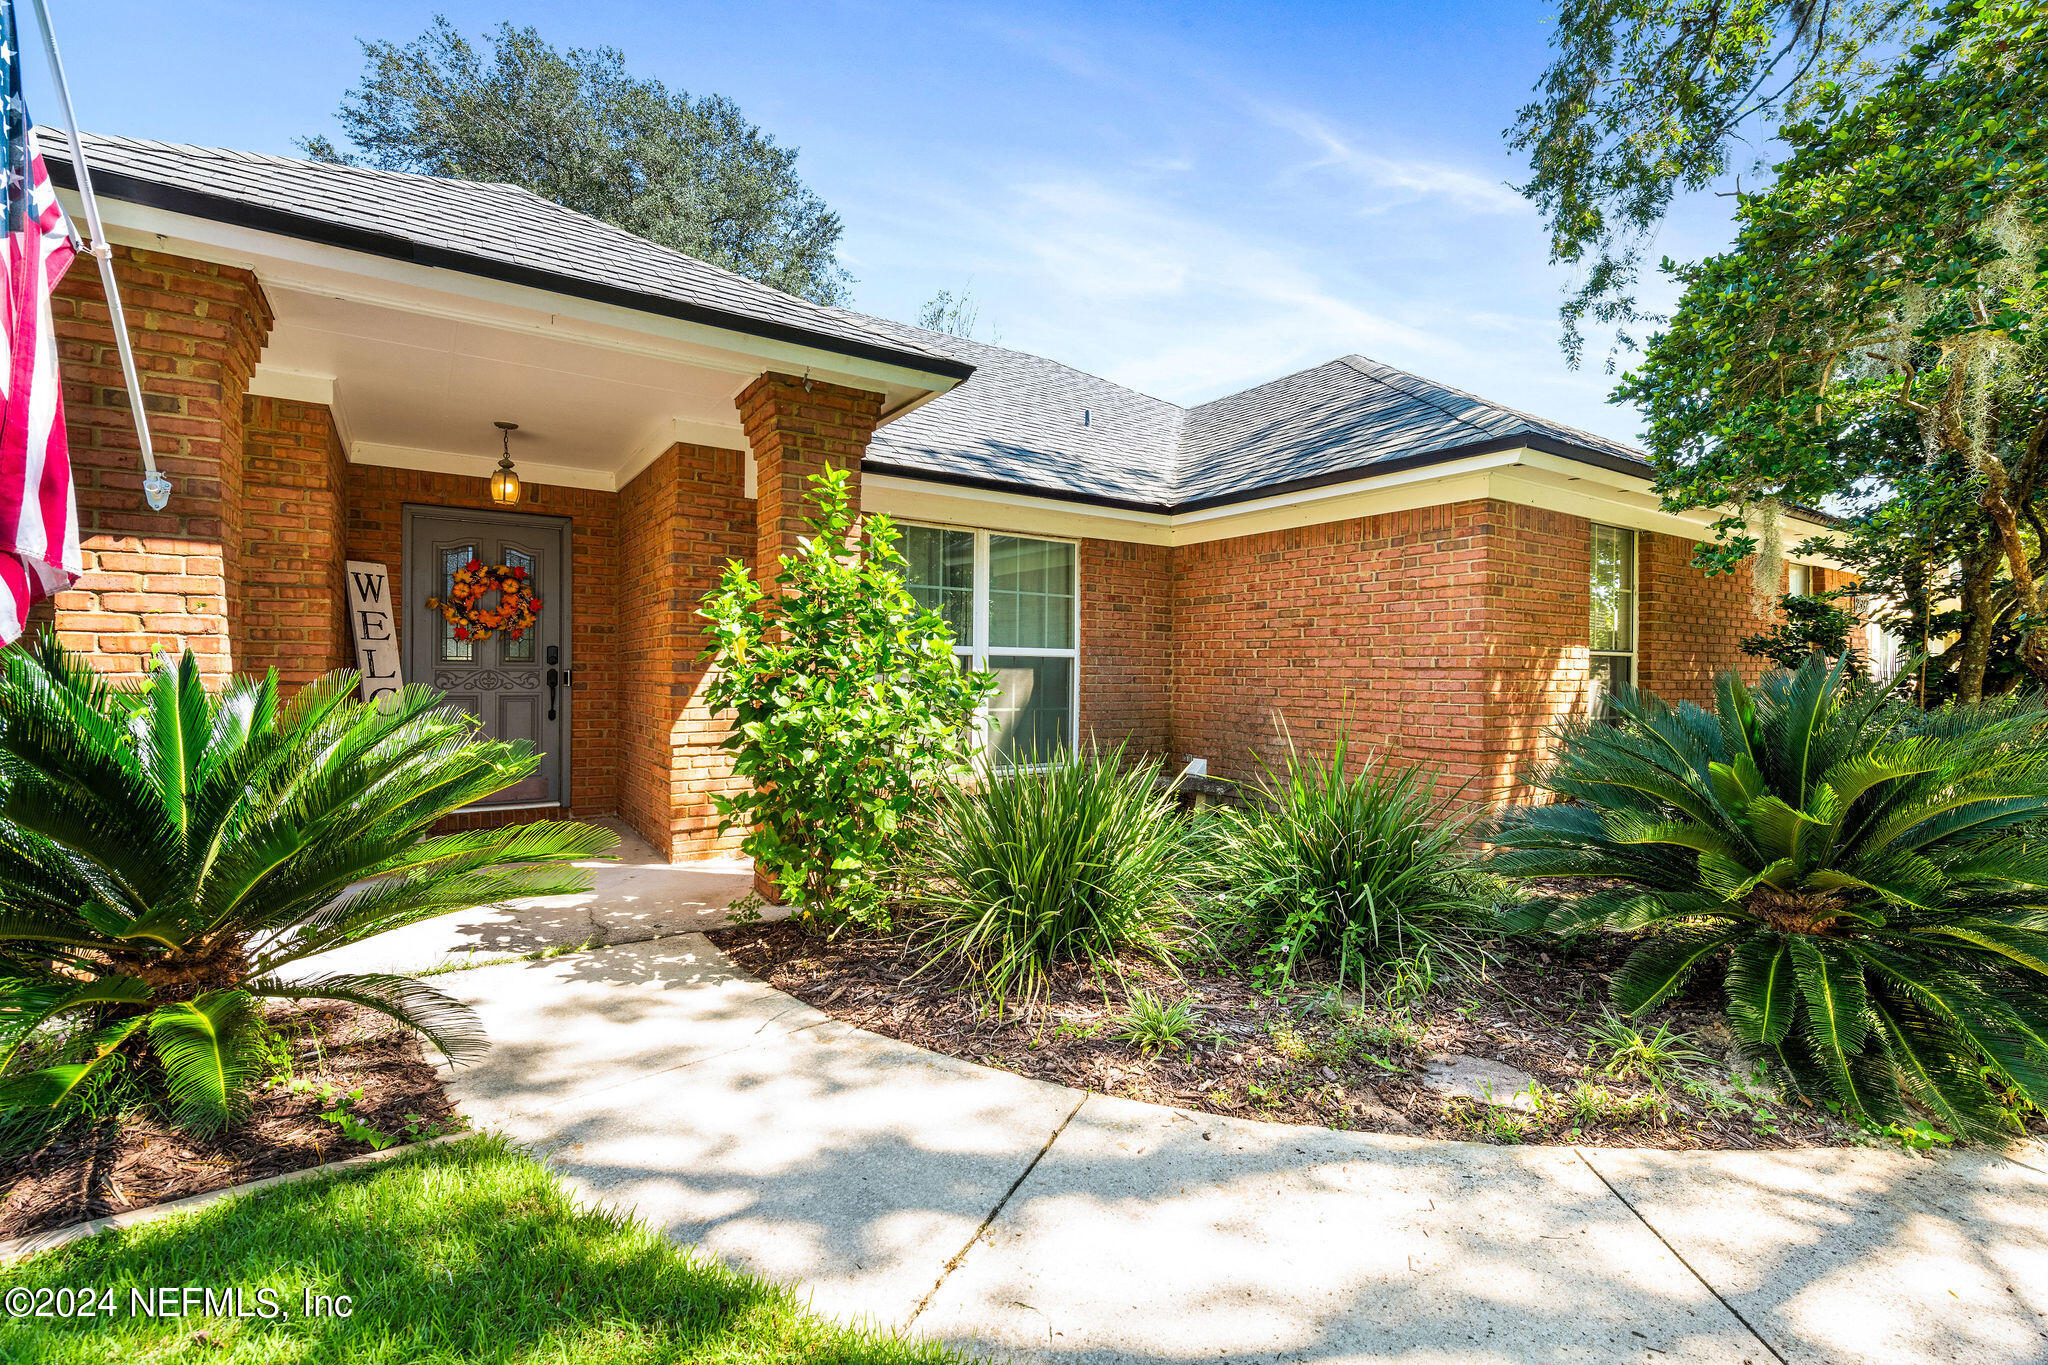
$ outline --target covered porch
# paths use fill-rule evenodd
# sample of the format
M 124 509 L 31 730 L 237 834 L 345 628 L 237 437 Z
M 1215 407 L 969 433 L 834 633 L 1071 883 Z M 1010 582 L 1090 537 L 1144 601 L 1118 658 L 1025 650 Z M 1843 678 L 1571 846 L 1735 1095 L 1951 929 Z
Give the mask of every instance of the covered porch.
M 808 476 L 832 465 L 856 472 L 875 426 L 954 386 L 969 367 L 864 333 L 833 315 L 755 316 L 786 296 L 734 300 L 734 311 L 625 295 L 623 290 L 445 253 L 434 264 L 356 233 L 348 244 L 310 239 L 310 227 L 277 214 L 227 213 L 210 196 L 180 195 L 107 171 L 102 192 L 163 467 L 175 485 L 166 510 L 146 508 L 103 299 L 92 271 L 71 271 L 56 301 L 87 574 L 41 611 L 68 644 L 137 671 L 154 651 L 195 649 L 214 678 L 275 668 L 292 685 L 359 663 L 344 566 L 379 565 L 388 575 L 394 653 L 405 682 L 434 685 L 500 737 L 532 740 L 548 757 L 537 778 L 464 818 L 481 824 L 556 815 L 618 818 L 664 860 L 731 854 L 738 836 L 719 839 L 711 797 L 729 780 L 721 724 L 704 708 L 698 602 L 730 559 L 750 566 L 794 543 Z M 528 572 L 543 606 L 523 638 L 463 639 L 427 602 L 470 560 Z M 515 497 L 494 496 L 491 475 L 508 449 L 519 479 Z

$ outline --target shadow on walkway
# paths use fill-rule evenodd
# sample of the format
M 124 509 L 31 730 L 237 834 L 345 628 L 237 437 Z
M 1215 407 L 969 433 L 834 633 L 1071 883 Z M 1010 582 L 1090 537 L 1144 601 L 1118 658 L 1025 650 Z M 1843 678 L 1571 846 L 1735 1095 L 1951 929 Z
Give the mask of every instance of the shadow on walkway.
M 2002 1363 L 2048 1358 L 2048 1176 L 1991 1153 L 1927 1160 L 1876 1152 L 1688 1153 L 1496 1147 L 1247 1122 L 1096 1097 L 972 1065 L 850 1028 L 741 974 L 693 935 L 446 977 L 484 1016 L 497 1044 L 489 1058 L 452 1078 L 466 1113 L 541 1149 L 581 1192 L 639 1212 L 670 1235 L 757 1272 L 800 1281 L 831 1315 L 902 1325 L 1009 1359 L 1074 1362 L 1655 1360 Z

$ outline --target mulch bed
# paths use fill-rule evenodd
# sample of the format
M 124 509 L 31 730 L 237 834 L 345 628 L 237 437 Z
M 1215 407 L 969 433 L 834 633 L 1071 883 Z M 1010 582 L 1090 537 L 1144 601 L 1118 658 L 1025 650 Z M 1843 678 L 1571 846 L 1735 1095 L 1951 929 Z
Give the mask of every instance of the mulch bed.
M 1127 986 L 1074 969 L 1059 974 L 1038 1009 L 997 1018 L 982 1008 L 961 971 L 939 966 L 914 976 L 923 962 L 905 938 L 844 933 L 828 940 L 784 921 L 722 929 L 709 935 L 739 966 L 840 1020 L 922 1047 L 1011 1072 L 1119 1097 L 1228 1116 L 1440 1138 L 1625 1147 L 1754 1149 L 1849 1144 L 1857 1135 L 1819 1110 L 1728 1089 L 1728 1066 L 1695 1067 L 1696 1080 L 1712 1076 L 1719 1103 L 1672 1086 L 1661 1099 L 1649 1084 L 1604 1075 L 1589 1052 L 1585 1026 L 1601 1017 L 1608 977 L 1626 951 L 1624 943 L 1595 939 L 1572 951 L 1517 949 L 1519 956 L 1472 976 L 1440 981 L 1421 1001 L 1397 1008 L 1333 994 L 1329 977 L 1306 972 L 1286 991 L 1264 989 L 1249 975 L 1220 963 L 1182 966 L 1183 976 L 1147 960 L 1125 964 L 1128 981 L 1168 1002 L 1191 995 L 1197 1003 L 1201 1038 L 1192 1048 L 1146 1057 L 1119 1037 Z M 1428 1056 L 1454 1054 L 1502 1061 L 1528 1072 L 1552 1092 L 1569 1093 L 1583 1080 L 1606 1090 L 1612 1109 L 1594 1120 L 1548 1104 L 1536 1115 L 1441 1097 L 1416 1078 Z M 1704 1053 L 1727 1061 L 1732 1040 L 1709 998 L 1700 996 L 1659 1014 Z
M 268 1016 L 290 1041 L 292 1075 L 315 1086 L 301 1091 L 273 1085 L 256 1091 L 247 1120 L 219 1135 L 196 1139 L 152 1112 L 132 1113 L 89 1130 L 69 1129 L 43 1148 L 0 1165 L 0 1239 L 145 1207 L 369 1152 L 370 1144 L 345 1138 L 337 1126 L 319 1116 L 331 1108 L 317 1086 L 324 1082 L 345 1095 L 359 1088 L 365 1092 L 349 1111 L 365 1125 L 402 1141 L 410 1116 L 422 1116 L 428 1131 L 448 1129 L 458 1122 L 435 1069 L 424 1058 L 417 1036 L 376 1012 L 337 1003 L 272 1008 Z

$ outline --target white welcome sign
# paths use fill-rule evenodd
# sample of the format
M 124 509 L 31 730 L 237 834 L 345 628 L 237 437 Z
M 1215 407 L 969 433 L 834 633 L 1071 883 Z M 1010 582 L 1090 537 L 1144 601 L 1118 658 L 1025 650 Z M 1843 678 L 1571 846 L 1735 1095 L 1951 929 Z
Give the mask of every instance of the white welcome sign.
M 381 563 L 346 561 L 348 607 L 363 701 L 382 703 L 382 698 L 395 698 L 403 684 L 400 661 L 397 616 L 391 594 L 388 567 Z

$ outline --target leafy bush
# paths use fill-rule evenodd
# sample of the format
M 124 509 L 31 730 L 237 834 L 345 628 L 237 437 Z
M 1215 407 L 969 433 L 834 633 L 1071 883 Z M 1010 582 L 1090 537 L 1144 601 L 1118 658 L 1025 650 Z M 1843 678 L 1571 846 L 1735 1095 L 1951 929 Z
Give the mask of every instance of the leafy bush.
M 408 976 L 332 973 L 291 981 L 279 974 L 294 961 L 477 903 L 587 889 L 589 873 L 561 865 L 609 850 L 615 837 L 599 828 L 552 822 L 433 836 L 427 831 L 447 814 L 524 779 L 539 763 L 530 747 L 477 740 L 474 722 L 442 707 L 435 693 L 412 687 L 380 707 L 355 701 L 356 678 L 337 673 L 280 702 L 274 675 L 208 694 L 193 656 L 160 661 L 139 687 L 113 687 L 83 660 L 47 640 L 0 654 L 0 1106 L 17 1129 L 67 1102 L 94 1103 L 118 1071 L 167 1100 L 177 1120 L 194 1130 L 215 1130 L 239 1117 L 264 1055 L 258 1000 L 331 999 L 369 1007 L 418 1030 L 453 1059 L 473 1054 L 483 1037 L 468 1007 Z
M 1289 978 L 1304 958 L 1321 956 L 1334 963 L 1340 979 L 1357 979 L 1363 992 L 1369 972 L 1388 961 L 1404 962 L 1404 982 L 1426 991 L 1435 974 L 1432 957 L 1439 950 L 1458 955 L 1485 911 L 1478 878 L 1462 849 L 1473 820 L 1434 792 L 1435 773 L 1371 762 L 1348 765 L 1348 743 L 1340 737 L 1324 762 L 1306 759 L 1291 746 L 1284 773 L 1266 769 L 1245 808 L 1220 812 L 1210 836 L 1209 865 L 1224 889 L 1226 910 L 1260 947 L 1278 956 Z
M 1523 928 L 1654 930 L 1611 982 L 1616 1008 L 1637 1016 L 1669 998 L 1703 967 L 1722 972 L 1733 1032 L 1752 1053 L 1775 1063 L 1802 1093 L 1831 1098 L 1855 1119 L 1880 1125 L 1904 1118 L 1902 1095 L 1923 1103 L 1952 1131 L 1983 1136 L 2004 1120 L 1983 1073 L 2037 1104 L 2048 1092 L 2048 856 L 2042 842 L 2048 795 L 2048 713 L 2033 699 L 1919 714 L 1875 689 L 1850 686 L 1846 665 L 1812 658 L 1795 673 L 1774 672 L 1753 692 L 1732 674 L 1721 677 L 1714 712 L 1619 689 L 1614 702 L 1621 724 L 1572 723 L 1545 785 L 1570 801 L 1515 811 L 1495 834 L 1494 868 L 1507 875 L 1613 882 L 1576 897 L 1538 897 L 1519 916 Z
M 716 665 L 706 698 L 711 707 L 736 713 L 725 745 L 745 786 L 737 794 L 714 796 L 723 831 L 744 827 L 743 849 L 807 915 L 882 921 L 878 878 L 901 850 L 904 825 L 921 782 L 964 773 L 979 740 L 978 707 L 995 685 L 993 677 L 961 670 L 943 617 L 919 605 L 904 584 L 894 525 L 879 513 L 864 519 L 865 550 L 850 548 L 854 529 L 846 471 L 833 469 L 810 478 L 817 504 L 799 552 L 781 557 L 773 591 L 764 591 L 737 561 L 729 562 L 719 586 L 703 599 L 711 643 L 705 656 Z
M 1068 749 L 1034 765 L 984 771 L 977 781 L 939 789 L 911 867 L 913 896 L 923 919 L 918 938 L 936 959 L 968 963 L 998 1007 L 1019 996 L 1028 1008 L 1044 992 L 1050 968 L 1070 961 L 1113 970 L 1118 955 L 1130 950 L 1164 959 L 1175 916 L 1186 829 L 1159 788 L 1157 762 L 1125 762 L 1122 747 L 1103 755 Z
M 1817 652 L 1831 660 L 1847 655 L 1852 669 L 1861 674 L 1864 668 L 1861 659 L 1850 639 L 1858 623 L 1853 607 L 1854 590 L 1845 588 L 1816 594 L 1787 594 L 1780 597 L 1780 608 L 1786 620 L 1772 624 L 1767 631 L 1745 637 L 1739 644 L 1744 655 L 1770 660 L 1785 669 L 1795 669 Z M 1851 607 L 1836 605 L 1841 599 L 1849 599 Z

